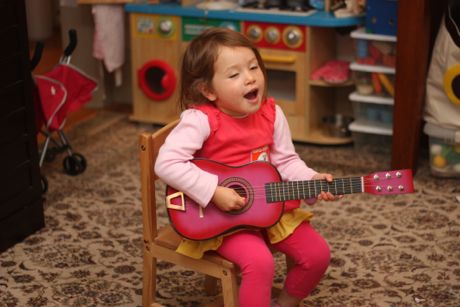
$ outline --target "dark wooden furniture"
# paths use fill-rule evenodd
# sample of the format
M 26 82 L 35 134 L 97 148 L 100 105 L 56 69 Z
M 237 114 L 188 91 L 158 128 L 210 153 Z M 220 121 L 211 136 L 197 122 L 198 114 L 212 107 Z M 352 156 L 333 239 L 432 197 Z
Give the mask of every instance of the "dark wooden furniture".
M 0 0 L 0 133 L 0 252 L 20 241 L 30 234 L 44 226 L 42 191 L 38 158 L 34 109 L 32 97 L 32 83 L 29 66 L 29 54 L 24 0 Z
M 416 171 L 420 152 L 420 146 L 422 135 L 426 80 L 430 59 L 431 52 L 441 19 L 447 4 L 447 0 L 439 0 L 435 1 L 423 0 L 412 1 L 408 0 L 398 0 L 398 6 L 397 53 L 394 116 L 392 154 L 392 169 L 410 168 Z

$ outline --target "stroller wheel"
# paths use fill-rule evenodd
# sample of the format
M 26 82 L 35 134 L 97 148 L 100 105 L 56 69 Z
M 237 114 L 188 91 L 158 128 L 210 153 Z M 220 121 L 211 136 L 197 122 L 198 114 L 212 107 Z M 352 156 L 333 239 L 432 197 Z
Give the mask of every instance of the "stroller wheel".
M 41 184 L 42 194 L 45 194 L 48 190 L 48 182 L 46 177 L 42 175 L 41 176 Z
M 86 168 L 86 159 L 81 154 L 77 153 L 73 153 L 71 156 L 67 156 L 63 161 L 63 166 L 66 173 L 73 176 L 78 175 L 84 172 Z

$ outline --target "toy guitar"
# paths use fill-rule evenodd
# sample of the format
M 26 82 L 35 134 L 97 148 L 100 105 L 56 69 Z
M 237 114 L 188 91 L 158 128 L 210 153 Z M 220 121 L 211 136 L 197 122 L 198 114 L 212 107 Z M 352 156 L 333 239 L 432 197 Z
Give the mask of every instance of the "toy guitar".
M 374 173 L 361 177 L 335 178 L 331 183 L 324 180 L 292 181 L 282 182 L 280 175 L 274 166 L 267 162 L 258 161 L 235 167 L 204 159 L 196 159 L 192 162 L 202 169 L 218 176 L 219 185 L 234 189 L 240 195 L 246 198 L 247 205 L 238 211 L 225 212 L 210 203 L 204 209 L 183 193 L 168 186 L 166 193 L 166 203 L 168 215 L 173 228 L 183 237 L 193 240 L 205 240 L 242 228 L 265 228 L 273 226 L 280 218 L 283 212 L 285 201 L 315 198 L 322 191 L 328 191 L 335 195 L 339 195 L 365 192 L 377 195 L 389 195 L 410 193 L 414 191 L 412 174 L 412 170 L 400 170 Z

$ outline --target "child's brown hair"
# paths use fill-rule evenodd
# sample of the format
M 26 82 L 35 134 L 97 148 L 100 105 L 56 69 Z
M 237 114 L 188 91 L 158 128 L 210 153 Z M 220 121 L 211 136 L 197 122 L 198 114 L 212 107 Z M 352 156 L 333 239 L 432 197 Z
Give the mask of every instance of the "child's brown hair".
M 252 50 L 257 58 L 258 64 L 262 71 L 266 82 L 268 81 L 265 67 L 259 51 L 253 43 L 242 34 L 231 29 L 219 28 L 210 28 L 203 32 L 190 43 L 185 52 L 182 61 L 181 75 L 180 104 L 181 108 L 185 109 L 191 104 L 204 104 L 209 102 L 201 93 L 200 86 L 205 86 L 212 89 L 212 81 L 214 74 L 214 64 L 217 59 L 220 46 L 229 47 L 246 47 Z M 264 98 L 266 95 L 267 86 L 265 86 Z

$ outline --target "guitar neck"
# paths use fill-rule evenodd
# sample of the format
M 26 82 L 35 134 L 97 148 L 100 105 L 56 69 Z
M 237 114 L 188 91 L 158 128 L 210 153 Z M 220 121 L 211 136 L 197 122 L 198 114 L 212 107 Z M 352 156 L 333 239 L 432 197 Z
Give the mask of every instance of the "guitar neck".
M 347 178 L 337 178 L 330 182 L 324 179 L 318 180 L 296 181 L 280 182 L 266 183 L 265 188 L 266 199 L 268 203 L 292 200 L 315 198 L 319 195 L 321 191 L 330 192 L 335 195 L 340 195 L 358 193 L 364 193 L 363 184 L 363 177 L 349 177 Z

